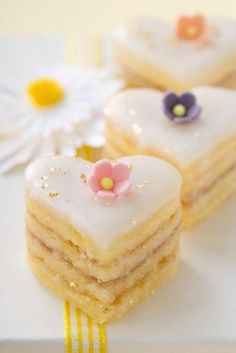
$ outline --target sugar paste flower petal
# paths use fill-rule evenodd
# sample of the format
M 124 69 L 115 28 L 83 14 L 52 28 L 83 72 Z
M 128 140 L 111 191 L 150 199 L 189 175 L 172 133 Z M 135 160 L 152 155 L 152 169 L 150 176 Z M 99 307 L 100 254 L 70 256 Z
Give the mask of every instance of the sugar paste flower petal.
M 116 198 L 116 194 L 112 191 L 103 190 L 99 190 L 96 194 L 99 198 L 107 199 L 107 200 L 111 199 L 115 199 Z
M 118 197 L 126 195 L 130 190 L 131 188 L 131 183 L 129 179 L 124 181 L 123 181 L 116 184 L 113 190 L 114 192 L 117 196 Z
M 95 163 L 93 169 L 93 174 L 96 178 L 100 180 L 100 179 L 104 177 L 108 177 L 112 178 L 113 168 L 111 162 L 108 160 L 103 159 Z
M 99 179 L 97 179 L 94 175 L 90 175 L 88 178 L 88 184 L 93 191 L 96 192 L 100 190 L 101 190 L 101 188 L 100 184 Z
M 129 169 L 127 165 L 123 163 L 117 163 L 113 165 L 113 171 L 112 178 L 116 183 L 119 182 L 126 180 L 129 178 L 129 173 L 130 175 Z

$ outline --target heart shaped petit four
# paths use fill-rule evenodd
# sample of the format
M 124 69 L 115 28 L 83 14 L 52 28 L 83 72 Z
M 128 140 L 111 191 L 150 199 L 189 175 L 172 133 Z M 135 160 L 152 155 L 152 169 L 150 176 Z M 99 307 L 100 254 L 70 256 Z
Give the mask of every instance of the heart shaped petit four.
M 125 78 L 129 85 L 135 86 L 156 87 L 165 90 L 173 90 L 177 92 L 190 89 L 193 87 L 203 85 L 215 85 L 230 88 L 236 88 L 236 22 L 232 20 L 224 18 L 205 18 L 202 14 L 189 17 L 185 16 L 178 17 L 172 24 L 168 24 L 157 19 L 140 18 L 120 24 L 114 29 L 112 39 L 112 48 L 114 60 L 118 67 L 121 75 Z
M 236 92 L 222 88 L 200 87 L 179 96 L 171 92 L 164 94 L 160 91 L 149 89 L 138 89 L 128 90 L 115 96 L 106 107 L 105 112 L 107 116 L 106 123 L 106 133 L 107 137 L 106 148 L 109 157 L 116 158 L 122 155 L 143 154 L 154 155 L 170 162 L 177 167 L 183 176 L 182 199 L 184 227 L 188 227 L 196 222 L 201 220 L 211 213 L 236 191 Z
M 94 164 L 85 160 L 68 157 L 57 156 L 37 161 L 29 166 L 25 176 L 27 245 L 30 266 L 37 277 L 47 286 L 63 298 L 70 301 L 98 322 L 104 322 L 116 319 L 122 316 L 138 302 L 152 293 L 154 289 L 173 274 L 177 266 L 180 228 L 180 197 L 181 177 L 178 171 L 170 164 L 154 157 L 142 156 L 126 157 L 114 162 L 103 160 Z

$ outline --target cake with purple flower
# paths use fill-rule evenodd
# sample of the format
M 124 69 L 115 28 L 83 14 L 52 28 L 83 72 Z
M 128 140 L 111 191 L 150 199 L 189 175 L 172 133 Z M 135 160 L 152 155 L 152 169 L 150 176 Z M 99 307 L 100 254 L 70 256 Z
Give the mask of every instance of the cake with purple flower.
M 180 95 L 170 92 L 164 93 L 160 91 L 151 89 L 133 89 L 127 90 L 113 97 L 105 108 L 106 120 L 106 153 L 111 158 L 116 158 L 121 155 L 144 154 L 153 155 L 166 160 L 178 168 L 183 177 L 182 196 L 183 226 L 187 228 L 193 224 L 204 219 L 215 210 L 236 191 L 236 109 L 235 105 L 236 97 L 236 92 L 222 88 L 210 87 L 198 87 L 189 92 L 185 92 Z

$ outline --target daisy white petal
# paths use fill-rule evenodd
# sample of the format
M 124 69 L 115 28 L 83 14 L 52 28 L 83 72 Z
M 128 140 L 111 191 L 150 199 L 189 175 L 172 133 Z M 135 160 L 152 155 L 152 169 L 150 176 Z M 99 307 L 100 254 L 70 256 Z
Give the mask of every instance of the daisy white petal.
M 1 142 L 0 155 L 0 166 L 4 164 L 4 170 L 11 168 L 16 164 L 24 163 L 36 154 L 30 153 L 33 148 L 32 138 L 38 145 L 38 141 L 42 141 L 37 150 L 37 155 L 46 153 L 52 154 L 56 151 L 72 154 L 75 149 L 85 143 L 97 147 L 103 143 L 103 119 L 102 108 L 108 98 L 122 88 L 122 82 L 112 78 L 109 71 L 105 69 L 99 70 L 89 70 L 78 67 L 61 66 L 54 69 L 41 70 L 28 75 L 23 79 L 0 82 L 0 135 L 4 137 L 4 146 Z M 29 145 L 29 154 L 24 148 Z

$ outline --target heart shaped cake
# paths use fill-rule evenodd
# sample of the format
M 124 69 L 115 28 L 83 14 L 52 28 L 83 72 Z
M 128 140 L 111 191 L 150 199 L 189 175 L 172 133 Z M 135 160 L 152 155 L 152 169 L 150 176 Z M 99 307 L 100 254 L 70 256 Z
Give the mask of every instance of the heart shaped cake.
M 165 94 L 159 91 L 150 89 L 138 89 L 128 90 L 113 97 L 105 109 L 106 117 L 106 147 L 107 155 L 112 158 L 117 158 L 122 155 L 130 155 L 138 153 L 152 155 L 165 159 L 177 167 L 183 176 L 182 198 L 183 214 L 183 224 L 186 228 L 209 215 L 236 191 L 236 92 L 222 88 L 200 87 L 178 96 L 172 92 Z
M 70 301 L 98 322 L 104 322 L 119 318 L 143 298 L 148 296 L 166 279 L 174 273 L 178 260 L 178 255 L 180 224 L 180 197 L 181 177 L 178 171 L 170 164 L 154 157 L 142 156 L 126 157 L 114 162 L 103 160 L 94 164 L 85 160 L 68 157 L 57 156 L 36 161 L 27 168 L 25 178 L 26 206 L 26 228 L 29 263 L 36 276 L 47 286 L 63 298 Z
M 206 18 L 200 15 L 190 17 L 182 16 L 177 19 L 176 23 L 168 24 L 160 20 L 147 18 L 140 18 L 127 22 L 119 24 L 114 30 L 112 38 L 112 48 L 114 60 L 118 66 L 120 74 L 125 78 L 129 85 L 134 86 L 157 87 L 164 90 L 170 89 L 179 92 L 190 89 L 193 87 L 203 85 L 215 85 L 230 88 L 236 88 L 236 22 L 230 19 L 218 18 Z

